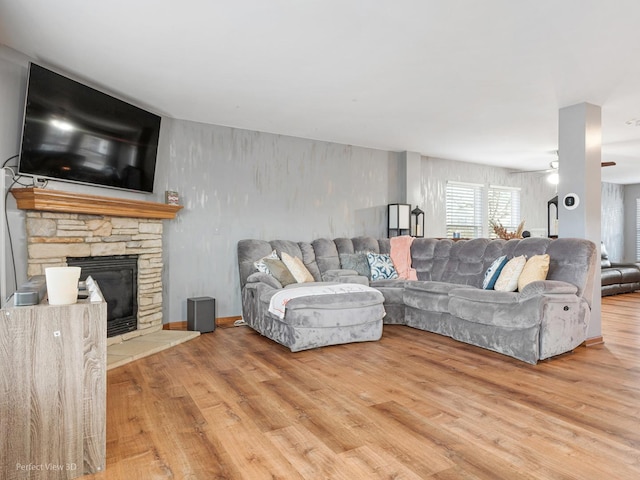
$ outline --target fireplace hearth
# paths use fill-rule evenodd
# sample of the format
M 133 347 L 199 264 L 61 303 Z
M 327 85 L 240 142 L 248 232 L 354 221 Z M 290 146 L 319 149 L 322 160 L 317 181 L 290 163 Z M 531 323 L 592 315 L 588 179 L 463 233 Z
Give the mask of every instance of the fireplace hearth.
M 81 267 L 81 280 L 85 280 L 90 275 L 98 284 L 107 304 L 107 338 L 137 330 L 137 311 L 138 255 L 114 255 L 112 256 L 86 257 L 67 257 L 67 265 Z

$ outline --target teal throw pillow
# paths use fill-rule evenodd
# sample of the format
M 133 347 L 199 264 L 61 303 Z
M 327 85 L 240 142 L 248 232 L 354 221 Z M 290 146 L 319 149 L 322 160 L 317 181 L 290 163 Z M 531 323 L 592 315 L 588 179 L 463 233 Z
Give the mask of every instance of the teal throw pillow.
M 494 289 L 495 284 L 500 275 L 503 268 L 507 262 L 507 256 L 502 256 L 493 261 L 485 273 L 483 283 L 483 289 Z
M 356 271 L 360 275 L 365 277 L 370 278 L 371 274 L 370 268 L 366 253 L 344 253 L 339 255 L 342 269 L 352 270 Z

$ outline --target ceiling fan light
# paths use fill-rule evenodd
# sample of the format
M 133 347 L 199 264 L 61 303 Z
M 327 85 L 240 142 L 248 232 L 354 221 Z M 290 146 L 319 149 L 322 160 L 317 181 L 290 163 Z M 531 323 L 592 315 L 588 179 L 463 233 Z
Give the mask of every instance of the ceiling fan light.
M 548 182 L 554 185 L 557 185 L 559 182 L 559 176 L 557 172 L 552 172 L 554 173 L 550 173 L 546 178 Z

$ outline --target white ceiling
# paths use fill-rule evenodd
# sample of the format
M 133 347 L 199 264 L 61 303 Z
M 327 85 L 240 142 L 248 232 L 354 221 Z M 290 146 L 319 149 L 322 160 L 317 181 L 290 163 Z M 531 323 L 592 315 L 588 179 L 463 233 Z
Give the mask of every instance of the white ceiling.
M 519 169 L 546 168 L 557 150 L 558 109 L 585 101 L 602 106 L 602 161 L 617 161 L 617 166 L 602 169 L 602 181 L 625 184 L 640 183 L 640 126 L 625 124 L 640 117 L 640 1 L 634 0 L 224 0 L 114 0 L 100 2 L 83 0 L 0 0 L 0 42 L 37 60 L 97 84 L 158 113 L 176 118 L 395 151 L 415 151 L 425 155 Z

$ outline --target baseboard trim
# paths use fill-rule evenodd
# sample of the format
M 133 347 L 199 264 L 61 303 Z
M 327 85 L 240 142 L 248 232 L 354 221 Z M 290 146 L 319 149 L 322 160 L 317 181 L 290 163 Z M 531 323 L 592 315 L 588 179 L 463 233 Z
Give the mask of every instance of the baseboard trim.
M 187 329 L 187 323 L 186 321 L 183 321 L 179 322 L 175 322 L 164 324 L 163 325 L 163 330 L 182 330 L 186 331 Z
M 229 317 L 221 317 L 217 318 L 216 323 L 217 326 L 223 328 L 232 327 L 237 320 L 242 320 L 242 316 L 233 316 Z
M 604 344 L 604 340 L 602 336 L 597 336 L 599 337 L 594 337 L 586 339 L 583 343 L 584 346 L 587 347 Z
M 221 328 L 225 328 L 229 327 L 234 326 L 234 322 L 243 318 L 240 316 L 232 316 L 230 317 L 220 317 L 216 319 L 216 326 Z M 187 330 L 187 321 L 181 321 L 177 322 L 174 322 L 163 324 L 163 330 Z

